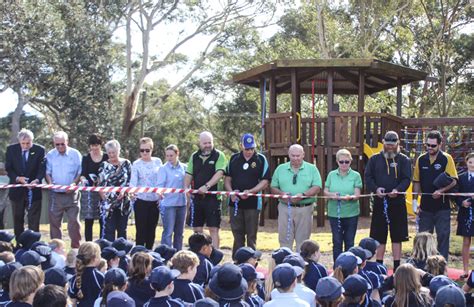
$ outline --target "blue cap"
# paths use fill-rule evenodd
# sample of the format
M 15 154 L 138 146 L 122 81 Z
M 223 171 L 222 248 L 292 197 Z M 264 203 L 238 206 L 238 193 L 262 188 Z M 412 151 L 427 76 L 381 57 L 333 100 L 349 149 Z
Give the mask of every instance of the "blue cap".
M 18 262 L 10 262 L 12 263 L 8 263 L 0 267 L 0 281 L 5 281 L 9 280 L 13 272 L 17 269 L 23 266 L 22 265 L 22 264 Z
M 352 246 L 348 251 L 352 253 L 363 261 L 364 261 L 371 258 L 371 252 L 359 246 Z
M 454 285 L 448 285 L 439 289 L 436 295 L 435 302 L 435 307 L 443 307 L 447 304 L 454 307 L 462 307 L 466 306 L 466 299 L 463 291 L 458 287 Z
M 0 241 L 7 242 L 11 242 L 15 237 L 15 235 L 7 231 L 3 230 L 1 230 L 0 233 Z
M 139 252 L 144 252 L 146 253 L 150 251 L 145 247 L 141 245 L 136 245 L 131 249 L 130 254 L 132 257 L 135 254 Z
M 107 296 L 107 306 L 110 307 L 134 307 L 136 306 L 135 302 L 126 292 L 122 291 L 111 291 Z
M 161 254 L 159 255 L 164 259 L 164 263 L 165 262 L 169 261 L 176 253 L 177 251 L 177 249 L 169 246 L 165 244 L 159 244 L 154 250 L 154 252 Z
M 162 291 L 181 274 L 178 270 L 172 270 L 169 268 L 165 266 L 160 266 L 153 269 L 149 278 L 152 286 L 154 290 L 158 291 Z
M 130 252 L 134 245 L 133 242 L 129 241 L 122 237 L 119 237 L 121 238 L 117 238 L 112 244 L 112 248 L 113 247 L 120 251 L 125 251 L 127 255 Z
M 272 273 L 273 282 L 276 288 L 287 288 L 293 283 L 297 276 L 297 274 L 293 266 L 287 263 L 283 263 L 276 266 Z
M 355 268 L 362 263 L 361 259 L 350 252 L 344 252 L 339 255 L 336 260 L 334 264 L 334 268 L 341 267 L 346 276 L 349 275 L 354 272 Z
M 219 307 L 219 303 L 214 300 L 210 298 L 202 298 L 204 299 L 197 300 L 193 305 L 193 307 Z
M 28 250 L 22 254 L 19 261 L 23 266 L 30 265 L 37 266 L 46 261 L 47 259 L 36 252 L 32 250 Z
M 151 252 L 147 253 L 151 256 L 152 256 L 152 268 L 157 268 L 155 267 L 163 266 L 165 263 L 165 259 L 163 259 L 159 253 L 155 252 Z
M 357 274 L 355 274 L 347 277 L 344 281 L 343 285 L 344 291 L 344 296 L 355 297 L 361 296 L 365 293 L 371 288 L 369 284 L 366 279 L 365 279 L 361 276 Z
M 110 283 L 116 286 L 120 287 L 126 284 L 127 280 L 127 277 L 125 273 L 122 269 L 118 268 L 113 268 L 108 270 L 105 274 L 104 279 L 104 284 L 108 284 Z
M 377 249 L 380 245 L 380 243 L 376 240 L 370 237 L 366 237 L 368 238 L 365 238 L 360 241 L 359 246 L 366 250 L 368 250 L 371 254 L 372 255 L 368 258 L 372 258 L 375 254 Z
M 44 280 L 45 285 L 46 285 L 50 284 L 59 286 L 63 288 L 67 283 L 68 281 L 66 272 L 62 269 L 57 267 L 53 267 L 44 271 L 45 277 L 45 282 Z
M 293 266 L 298 276 L 302 275 L 307 264 L 300 254 L 294 253 L 290 255 L 289 255 L 284 258 L 283 263 L 287 263 Z
M 241 138 L 241 142 L 245 150 L 246 149 L 254 148 L 256 147 L 255 140 L 253 135 L 249 133 L 245 133 Z
M 320 278 L 316 286 L 315 293 L 316 291 L 316 299 L 322 301 L 328 302 L 333 301 L 341 297 L 344 291 L 342 284 L 335 278 L 331 276 Z
M 431 296 L 434 297 L 436 296 L 438 290 L 443 287 L 447 285 L 455 285 L 455 283 L 450 279 L 446 276 L 442 275 L 439 275 L 432 278 L 429 285 L 430 293 Z
M 217 295 L 221 299 L 229 301 L 240 299 L 246 292 L 248 288 L 247 281 L 243 277 L 241 268 L 231 263 L 226 263 L 219 268 L 214 274 L 211 279 L 209 283 L 209 287 L 213 293 Z
M 262 255 L 261 251 L 256 251 L 253 249 L 249 247 L 242 247 L 238 249 L 237 250 L 234 255 L 234 260 L 238 266 L 238 264 L 246 263 L 250 258 L 252 258 L 259 259 Z
M 293 253 L 292 250 L 287 247 L 282 247 L 272 252 L 272 257 L 275 261 L 276 265 L 278 265 L 282 263 L 285 257 Z
M 123 257 L 126 255 L 126 252 L 122 250 L 117 250 L 116 248 L 112 247 L 106 247 L 102 250 L 101 255 L 101 257 L 108 261 L 116 257 L 122 258 Z
M 254 266 L 248 263 L 242 263 L 244 264 L 240 264 L 239 266 L 242 271 L 243 278 L 248 282 L 252 281 L 256 279 L 257 279 L 257 272 Z
M 112 246 L 112 242 L 108 241 L 110 240 L 104 239 L 99 239 L 95 241 L 99 246 L 102 251 L 105 247 L 109 247 Z
M 41 236 L 41 233 L 32 231 L 33 230 L 27 229 L 17 237 L 17 243 L 19 243 L 23 249 L 30 249 L 33 244 L 34 243 L 40 240 Z

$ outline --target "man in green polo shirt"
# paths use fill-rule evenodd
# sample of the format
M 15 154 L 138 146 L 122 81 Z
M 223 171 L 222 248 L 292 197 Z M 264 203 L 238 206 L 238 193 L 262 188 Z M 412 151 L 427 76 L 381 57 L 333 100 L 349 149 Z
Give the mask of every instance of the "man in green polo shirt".
M 287 247 L 292 249 L 294 241 L 296 241 L 296 251 L 299 251 L 303 241 L 309 239 L 312 230 L 313 218 L 313 207 L 315 200 L 314 198 L 305 198 L 314 196 L 320 192 L 322 184 L 321 176 L 316 166 L 304 161 L 304 150 L 302 146 L 298 144 L 290 145 L 288 152 L 290 162 L 285 163 L 278 166 L 273 175 L 271 185 L 271 189 L 272 193 L 281 195 L 288 194 L 297 198 L 289 199 L 280 199 L 278 206 L 278 224 L 279 242 L 281 247 Z

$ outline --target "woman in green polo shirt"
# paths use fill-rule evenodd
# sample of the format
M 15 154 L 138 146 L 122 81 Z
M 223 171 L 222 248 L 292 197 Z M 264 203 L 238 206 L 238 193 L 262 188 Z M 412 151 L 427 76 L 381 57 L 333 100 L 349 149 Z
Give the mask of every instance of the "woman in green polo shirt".
M 360 213 L 359 198 L 362 187 L 362 180 L 360 174 L 356 171 L 351 169 L 352 155 L 347 149 L 340 149 L 336 154 L 336 158 L 338 166 L 336 170 L 329 172 L 325 184 L 324 195 L 329 197 L 328 206 L 328 215 L 332 231 L 333 251 L 333 256 L 334 260 L 342 253 L 344 244 L 344 251 L 346 251 L 354 245 L 355 236 L 357 229 L 358 217 Z

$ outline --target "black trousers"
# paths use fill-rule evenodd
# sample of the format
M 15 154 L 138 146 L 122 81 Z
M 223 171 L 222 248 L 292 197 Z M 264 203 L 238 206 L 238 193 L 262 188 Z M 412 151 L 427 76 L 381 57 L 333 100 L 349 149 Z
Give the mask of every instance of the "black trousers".
M 154 244 L 156 228 L 158 223 L 159 215 L 159 210 L 158 205 L 156 201 L 145 201 L 137 198 L 134 205 L 135 213 L 136 237 L 136 245 L 142 245 L 151 250 Z
M 93 229 L 94 219 L 84 219 L 85 225 L 84 234 L 86 242 L 87 241 L 93 241 Z M 99 237 L 100 237 L 100 233 L 101 235 L 103 231 L 103 223 L 101 218 L 98 219 L 98 220 L 100 227 Z
M 29 208 L 28 197 L 26 193 L 20 199 L 16 200 L 11 200 L 13 216 L 14 224 L 14 233 L 17 238 L 24 230 L 24 222 L 25 211 L 27 212 L 28 228 L 32 230 L 37 232 L 39 231 L 39 227 L 41 211 L 41 199 L 32 201 L 31 208 Z

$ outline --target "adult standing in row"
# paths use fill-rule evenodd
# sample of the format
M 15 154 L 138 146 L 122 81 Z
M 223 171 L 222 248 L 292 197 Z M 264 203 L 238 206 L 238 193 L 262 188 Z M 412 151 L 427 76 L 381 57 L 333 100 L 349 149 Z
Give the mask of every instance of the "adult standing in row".
M 33 143 L 34 139 L 34 135 L 30 130 L 22 129 L 17 135 L 18 143 L 8 146 L 6 152 L 5 166 L 9 179 L 10 184 L 42 183 L 45 173 L 45 151 L 44 147 Z M 41 189 L 13 188 L 8 191 L 9 196 L 12 206 L 14 221 L 14 233 L 17 238 L 24 230 L 24 221 L 25 211 L 27 212 L 28 220 L 28 228 L 34 231 L 39 231 L 39 226 L 41 211 L 41 205 L 42 193 Z
M 100 236 L 110 241 L 114 241 L 116 237 L 127 238 L 127 224 L 131 209 L 130 201 L 128 193 L 122 192 L 99 192 L 102 201 L 101 210 L 102 217 L 104 220 L 104 233 Z M 131 164 L 129 160 L 120 157 L 120 153 L 121 147 L 118 141 L 112 140 L 105 143 L 105 149 L 109 159 L 103 162 L 99 170 L 99 179 L 98 186 L 128 187 L 131 175 Z
M 415 164 L 413 179 L 413 188 L 414 200 L 418 197 L 417 193 L 430 193 L 428 194 L 422 194 L 420 207 L 417 213 L 419 217 L 419 232 L 427 231 L 432 233 L 436 230 L 438 246 L 438 250 L 443 257 L 448 261 L 449 249 L 449 241 L 451 225 L 451 214 L 450 197 L 440 196 L 456 185 L 458 177 L 457 172 L 453 158 L 447 153 L 441 150 L 442 142 L 442 134 L 438 131 L 430 131 L 427 135 L 426 144 L 427 152 L 419 156 Z M 451 184 L 445 187 L 435 187 L 434 180 L 444 172 L 454 179 Z
M 136 233 L 136 244 L 145 246 L 148 249 L 152 249 L 154 244 L 156 227 L 158 223 L 159 215 L 159 195 L 155 193 L 137 193 L 134 205 Z M 154 145 L 152 139 L 148 137 L 140 138 L 139 151 L 140 149 L 140 158 L 133 163 L 131 171 L 130 187 L 158 187 L 158 173 L 162 163 L 161 159 L 156 157 L 152 157 L 152 154 Z
M 328 202 L 328 215 L 332 232 L 333 252 L 334 262 L 342 252 L 344 243 L 344 251 L 347 251 L 354 246 L 354 241 L 357 229 L 358 219 L 360 212 L 359 198 L 362 187 L 362 180 L 360 174 L 356 171 L 351 169 L 352 155 L 347 149 L 340 149 L 336 154 L 336 160 L 339 168 L 328 173 L 325 184 L 324 195 L 330 198 Z
M 411 162 L 409 158 L 400 152 L 398 134 L 393 131 L 388 131 L 385 135 L 383 141 L 383 150 L 379 153 L 372 156 L 369 160 L 365 169 L 365 182 L 369 191 L 376 194 L 374 201 L 370 232 L 370 237 L 380 242 L 376 255 L 377 262 L 383 263 L 388 233 L 389 229 L 391 238 L 394 266 L 394 271 L 400 264 L 402 242 L 408 241 L 408 225 L 405 194 L 398 194 L 406 191 L 410 185 L 412 172 Z
M 168 246 L 172 246 L 177 250 L 181 250 L 183 245 L 183 234 L 185 225 L 186 213 L 186 195 L 182 193 L 164 193 L 162 197 L 160 208 L 162 218 L 163 228 L 161 243 Z M 171 144 L 165 148 L 165 154 L 167 162 L 160 168 L 158 176 L 158 187 L 163 188 L 169 188 L 184 189 L 184 179 L 186 172 L 186 165 L 179 161 L 179 148 L 175 145 Z
M 285 198 L 280 198 L 278 206 L 278 224 L 279 242 L 281 247 L 293 248 L 293 244 L 296 240 L 296 251 L 299 252 L 301 244 L 310 237 L 312 231 L 313 219 L 313 208 L 315 200 L 313 196 L 317 195 L 321 190 L 322 182 L 319 171 L 315 165 L 304 161 L 304 150 L 302 146 L 298 144 L 294 144 L 289 147 L 288 154 L 290 161 L 279 165 L 276 169 L 273 175 L 271 185 L 271 190 L 273 194 L 288 195 L 296 197 L 291 199 Z
M 64 131 L 54 132 L 53 139 L 55 148 L 49 151 L 46 157 L 46 180 L 48 184 L 76 186 L 80 179 L 82 157 L 79 151 L 68 146 L 68 136 Z M 64 213 L 67 215 L 68 223 L 68 234 L 71 240 L 71 248 L 79 248 L 81 237 L 80 231 L 81 225 L 79 219 L 79 195 L 78 191 L 51 190 L 50 195 L 49 209 L 50 235 L 51 239 L 62 239 L 62 221 Z
M 81 181 L 83 185 L 92 187 L 97 185 L 99 169 L 102 163 L 103 162 L 108 160 L 107 154 L 103 153 L 102 148 L 103 142 L 101 137 L 97 134 L 93 134 L 88 137 L 89 153 L 83 156 L 82 161 Z M 103 224 L 100 218 L 100 197 L 98 192 L 83 191 L 81 194 L 81 214 L 85 224 L 84 235 L 86 241 L 93 241 L 93 228 L 94 220 L 99 220 L 100 230 L 101 234 L 103 231 Z
M 256 152 L 256 144 L 253 134 L 244 134 L 240 141 L 241 152 L 233 154 L 226 169 L 225 188 L 227 191 L 231 191 L 249 193 L 258 193 L 267 187 L 270 179 L 269 166 L 264 155 Z M 241 247 L 247 246 L 256 251 L 256 246 L 259 216 L 262 201 L 261 197 L 236 196 L 232 195 L 230 199 L 229 210 L 231 227 L 234 239 L 232 255 Z
M 214 141 L 213 136 L 209 131 L 204 131 L 199 136 L 199 145 L 200 149 L 192 154 L 189 160 L 187 167 L 185 179 L 185 187 L 189 187 L 193 181 L 194 188 L 199 190 L 199 194 L 192 196 L 193 207 L 190 216 L 190 223 L 195 232 L 202 232 L 205 224 L 209 229 L 210 234 L 214 247 L 219 248 L 219 231 L 221 219 L 221 206 L 220 201 L 216 195 L 205 194 L 209 191 L 217 191 L 217 184 L 224 174 L 226 166 L 226 159 L 224 153 L 214 148 Z

